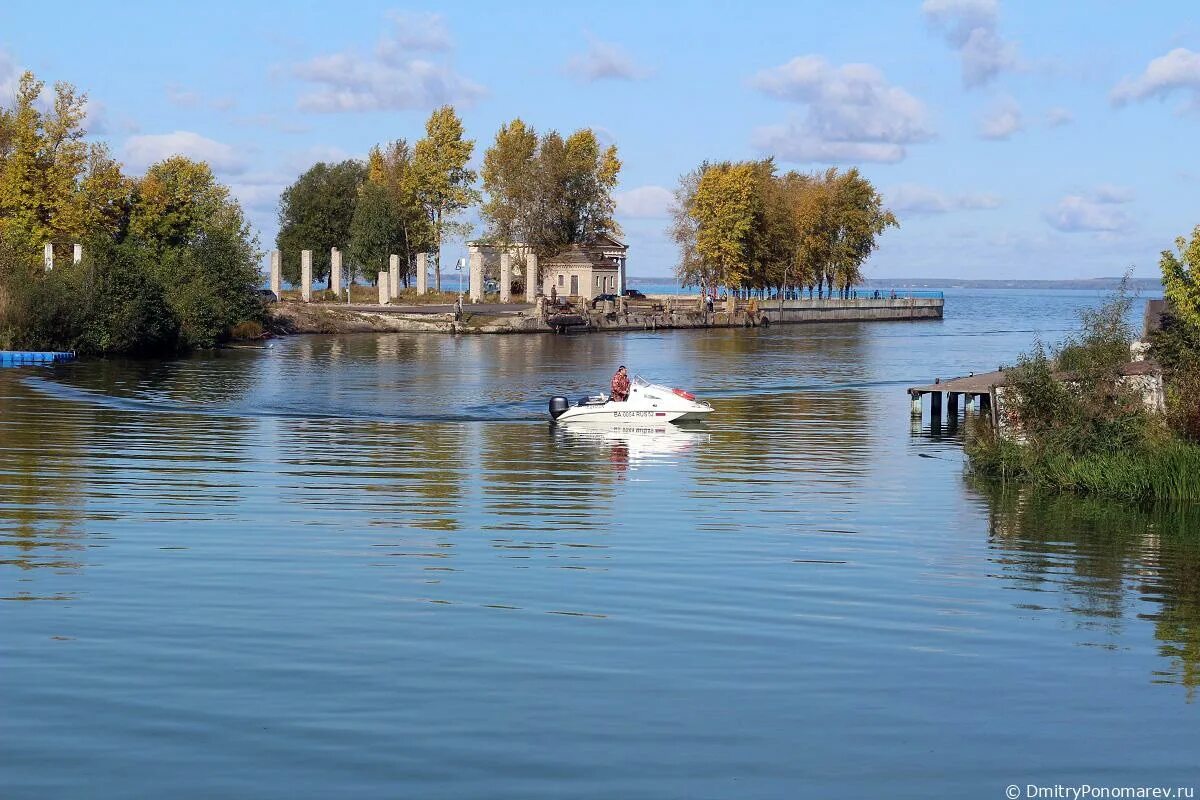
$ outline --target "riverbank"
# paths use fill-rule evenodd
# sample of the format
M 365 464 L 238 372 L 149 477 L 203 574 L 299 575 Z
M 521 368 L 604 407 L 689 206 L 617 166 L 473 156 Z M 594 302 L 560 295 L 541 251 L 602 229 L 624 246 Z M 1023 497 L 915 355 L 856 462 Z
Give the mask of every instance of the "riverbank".
M 422 332 L 452 334 L 507 334 L 569 332 L 608 332 L 656 329 L 744 328 L 783 324 L 860 321 L 942 320 L 944 302 L 942 298 L 874 298 L 771 301 L 729 301 L 720 303 L 710 314 L 698 298 L 663 295 L 619 303 L 605 302 L 592 309 L 588 304 L 553 306 L 544 302 L 536 304 L 465 304 L 461 318 L 450 305 L 341 305 L 330 303 L 280 302 L 268 307 L 268 328 L 278 334 L 322 334 L 372 332 Z

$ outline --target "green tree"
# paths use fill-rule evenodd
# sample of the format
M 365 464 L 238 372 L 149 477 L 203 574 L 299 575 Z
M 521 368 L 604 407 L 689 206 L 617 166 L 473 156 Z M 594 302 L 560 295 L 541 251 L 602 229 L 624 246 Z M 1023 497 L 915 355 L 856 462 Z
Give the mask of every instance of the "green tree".
M 349 255 L 352 268 L 361 265 L 368 277 L 373 278 L 388 268 L 389 256 L 403 249 L 404 243 L 400 234 L 401 226 L 397 218 L 395 206 L 386 186 L 368 180 L 361 189 L 351 226 Z M 352 284 L 354 276 L 350 274 L 349 279 Z
M 432 249 L 432 228 L 417 194 L 417 175 L 413 165 L 413 152 L 404 139 L 389 143 L 386 148 L 373 147 L 368 158 L 367 179 L 360 192 L 358 203 L 369 202 L 369 207 L 361 212 L 357 207 L 351 229 L 351 251 L 366 255 L 374 247 L 384 247 L 383 257 L 394 253 L 400 255 L 406 267 L 403 277 L 406 286 L 412 272 L 416 254 Z M 368 187 L 377 187 L 383 191 L 368 191 Z M 360 240 L 355 244 L 356 235 Z
M 135 188 L 133 208 L 130 217 L 128 242 L 138 249 L 163 291 L 172 310 L 180 320 L 183 343 L 189 347 L 209 347 L 223 340 L 236 323 L 261 317 L 261 307 L 253 291 L 260 280 L 258 247 L 238 203 L 229 194 L 228 189 L 217 182 L 207 164 L 176 156 L 151 166 Z
M 441 291 L 441 248 L 447 234 L 469 236 L 470 225 L 456 221 L 456 216 L 479 200 L 479 194 L 473 187 L 476 177 L 475 171 L 466 168 L 474 149 L 474 141 L 465 139 L 463 125 L 452 106 L 447 105 L 434 110 L 426 124 L 426 136 L 418 141 L 414 149 L 412 167 L 414 171 L 416 194 L 423 208 L 431 230 L 431 242 L 435 260 L 435 290 Z
M 295 285 L 300 281 L 300 252 L 306 249 L 313 251 L 313 280 L 331 280 L 330 248 L 347 246 L 359 188 L 366 179 L 366 165 L 353 159 L 334 164 L 319 162 L 304 173 L 281 194 L 279 214 L 280 229 L 277 238 L 277 247 L 281 251 L 284 278 Z
M 1164 295 L 1169 302 L 1174 315 L 1190 326 L 1200 326 L 1200 224 L 1193 229 L 1190 241 L 1182 236 L 1175 240 L 1178 256 L 1169 250 L 1162 251 L 1160 262 Z

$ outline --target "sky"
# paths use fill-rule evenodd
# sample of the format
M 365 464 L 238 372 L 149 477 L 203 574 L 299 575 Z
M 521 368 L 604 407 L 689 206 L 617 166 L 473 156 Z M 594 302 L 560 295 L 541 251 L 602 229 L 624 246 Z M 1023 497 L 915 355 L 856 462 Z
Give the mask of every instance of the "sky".
M 314 162 L 364 157 L 373 143 L 420 138 L 430 109 L 451 102 L 476 141 L 475 166 L 500 125 L 518 116 L 540 131 L 591 128 L 618 148 L 623 165 L 616 197 L 632 276 L 669 276 L 677 258 L 666 232 L 669 201 L 679 176 L 705 161 L 774 157 L 783 171 L 857 166 L 873 181 L 902 222 L 883 236 L 865 271 L 869 277 L 1058 278 L 1157 274 L 1158 253 L 1200 222 L 1200 2 L 1016 2 L 997 0 L 917 0 L 814 2 L 403 3 L 391 2 L 133 2 L 119 4 L 6 2 L 0 6 L 0 102 L 8 103 L 20 71 L 30 69 L 47 82 L 68 81 L 89 94 L 88 127 L 135 174 L 175 152 L 208 161 L 242 203 L 266 250 L 274 244 L 279 192 Z M 462 244 L 450 243 L 443 256 L 459 256 Z

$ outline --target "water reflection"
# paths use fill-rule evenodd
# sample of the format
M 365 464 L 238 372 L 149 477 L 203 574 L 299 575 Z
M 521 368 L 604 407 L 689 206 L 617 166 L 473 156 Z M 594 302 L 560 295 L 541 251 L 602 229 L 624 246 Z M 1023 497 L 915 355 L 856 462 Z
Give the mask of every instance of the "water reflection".
M 1044 494 L 1027 488 L 1007 487 L 969 479 L 970 491 L 986 499 L 991 512 L 989 536 L 996 555 L 997 577 L 1037 596 L 1037 601 L 1021 600 L 1019 607 L 1037 612 L 1052 609 L 1065 613 L 1084 634 L 1080 644 L 1117 647 L 1132 619 L 1151 621 L 1165 666 L 1153 674 L 1154 681 L 1187 686 L 1190 701 L 1200 683 L 1200 538 L 1200 506 L 1165 504 L 1143 509 L 1104 500 Z

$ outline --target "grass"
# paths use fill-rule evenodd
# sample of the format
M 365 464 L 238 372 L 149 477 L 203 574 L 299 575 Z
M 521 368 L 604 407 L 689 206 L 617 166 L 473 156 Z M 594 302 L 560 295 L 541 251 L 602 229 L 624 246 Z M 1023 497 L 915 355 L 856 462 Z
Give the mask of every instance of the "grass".
M 990 441 L 985 438 L 974 445 L 969 452 L 972 472 L 992 479 L 1025 481 L 1052 490 L 1110 497 L 1135 502 L 1154 500 L 1200 500 L 1200 446 L 1174 438 L 1143 442 L 1136 447 L 1118 452 L 1101 453 L 1097 452 L 1075 455 L 1060 451 L 1050 451 L 1004 441 Z

